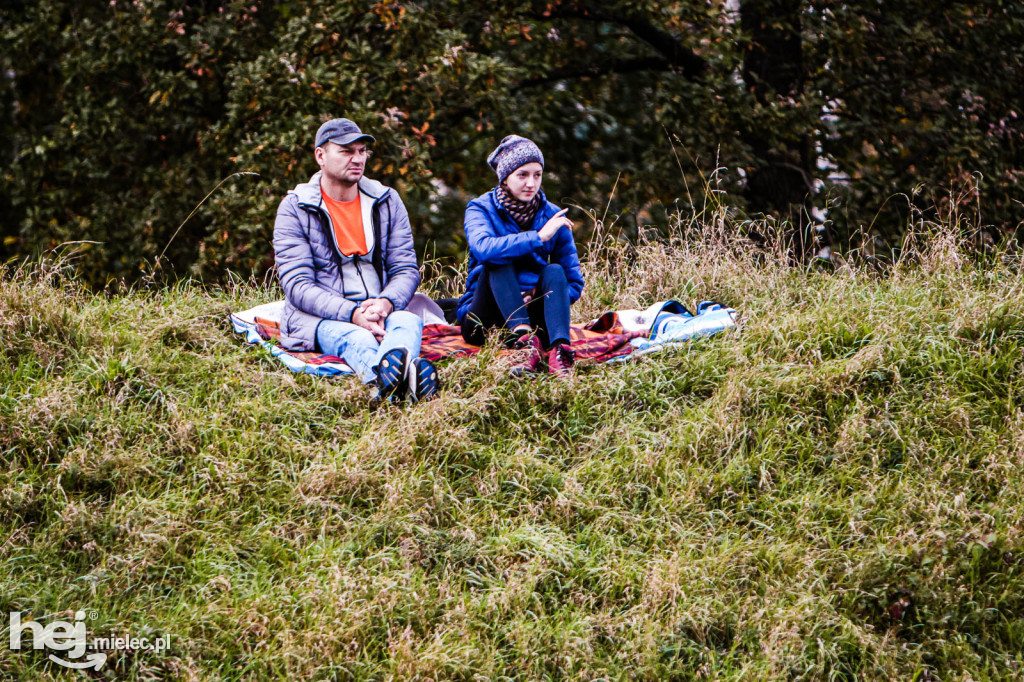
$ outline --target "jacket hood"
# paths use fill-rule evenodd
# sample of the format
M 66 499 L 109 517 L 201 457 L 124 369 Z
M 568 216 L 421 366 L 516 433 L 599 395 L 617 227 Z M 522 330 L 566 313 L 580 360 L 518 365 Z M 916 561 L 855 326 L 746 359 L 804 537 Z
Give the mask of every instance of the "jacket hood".
M 288 194 L 295 194 L 301 204 L 306 204 L 318 206 L 322 203 L 320 183 L 322 172 L 318 171 L 312 176 L 308 182 L 298 184 Z M 364 177 L 359 182 L 359 191 L 374 199 L 375 204 L 385 198 L 391 189 L 378 181 Z

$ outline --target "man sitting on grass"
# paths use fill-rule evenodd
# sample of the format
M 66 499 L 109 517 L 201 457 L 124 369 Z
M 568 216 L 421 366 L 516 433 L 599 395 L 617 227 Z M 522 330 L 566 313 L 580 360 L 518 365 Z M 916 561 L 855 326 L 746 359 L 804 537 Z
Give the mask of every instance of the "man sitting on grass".
M 289 192 L 278 207 L 273 239 L 277 271 L 286 300 L 281 322 L 280 343 L 289 350 L 309 351 L 316 349 L 342 358 L 371 387 L 374 399 L 398 402 L 406 398 L 413 402 L 436 395 L 439 377 L 432 363 L 419 357 L 423 324 L 421 317 L 405 310 L 420 281 L 409 220 L 405 206 L 394 190 L 363 176 L 374 138 L 362 132 L 354 122 L 343 118 L 325 122 L 316 133 L 314 156 L 321 170 Z

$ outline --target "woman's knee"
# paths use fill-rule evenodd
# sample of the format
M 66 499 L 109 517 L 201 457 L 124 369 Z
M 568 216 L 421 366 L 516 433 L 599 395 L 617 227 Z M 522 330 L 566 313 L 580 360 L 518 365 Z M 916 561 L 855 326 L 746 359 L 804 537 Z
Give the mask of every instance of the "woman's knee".
M 484 263 L 484 272 L 491 275 L 498 273 L 515 272 L 515 267 L 512 263 L 496 264 Z
M 567 281 L 565 271 L 562 265 L 558 264 L 548 264 L 542 269 L 541 277 L 544 282 L 549 285 L 564 285 Z
M 502 291 L 510 287 L 518 287 L 518 281 L 517 273 L 514 265 L 510 264 L 505 264 L 501 265 L 485 265 L 483 274 L 483 278 L 486 279 L 487 285 L 491 291 Z

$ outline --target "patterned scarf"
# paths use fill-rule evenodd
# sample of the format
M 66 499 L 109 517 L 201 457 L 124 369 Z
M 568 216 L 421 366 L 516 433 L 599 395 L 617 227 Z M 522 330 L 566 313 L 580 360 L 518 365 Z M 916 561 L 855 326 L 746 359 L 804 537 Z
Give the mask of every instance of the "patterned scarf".
M 496 189 L 496 198 L 499 205 L 503 208 L 508 211 L 521 230 L 527 229 L 532 225 L 534 218 L 539 210 L 541 202 L 539 193 L 535 195 L 531 201 L 527 202 L 523 202 L 510 195 L 501 184 Z

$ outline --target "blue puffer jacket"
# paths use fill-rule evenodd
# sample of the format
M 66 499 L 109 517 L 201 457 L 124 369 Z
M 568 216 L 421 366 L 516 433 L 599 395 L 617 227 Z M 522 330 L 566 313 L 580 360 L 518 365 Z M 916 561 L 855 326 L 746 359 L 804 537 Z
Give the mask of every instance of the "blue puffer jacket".
M 541 242 L 538 232 L 560 208 L 547 201 L 543 191 L 539 192 L 542 205 L 529 229 L 521 230 L 507 211 L 497 203 L 495 189 L 470 201 L 465 214 L 464 227 L 469 248 L 469 269 L 466 292 L 460 299 L 457 310 L 457 316 L 460 323 L 470 306 L 477 284 L 486 264 L 499 265 L 511 263 L 515 265 L 521 290 L 528 290 L 537 285 L 540 272 L 546 264 L 560 264 L 564 269 L 567 281 L 570 304 L 581 297 L 584 282 L 572 232 L 566 228 L 561 229 L 547 242 Z
M 286 300 L 282 315 L 280 342 L 287 350 L 314 350 L 317 325 L 324 319 L 350 321 L 359 301 L 345 297 L 344 267 L 352 268 L 351 260 L 342 256 L 335 245 L 333 229 L 321 196 L 319 171 L 308 182 L 297 185 L 281 202 L 276 217 L 273 240 L 277 272 Z M 359 184 L 359 197 L 363 207 L 364 223 L 372 224 L 372 250 L 369 263 L 355 263 L 356 268 L 371 267 L 381 287 L 380 297 L 389 299 L 397 311 L 407 306 L 420 282 L 420 278 L 408 214 L 396 192 L 374 180 L 363 178 Z

